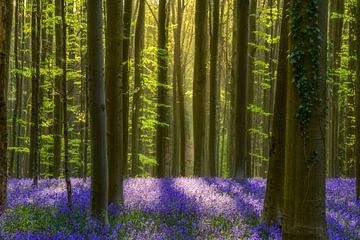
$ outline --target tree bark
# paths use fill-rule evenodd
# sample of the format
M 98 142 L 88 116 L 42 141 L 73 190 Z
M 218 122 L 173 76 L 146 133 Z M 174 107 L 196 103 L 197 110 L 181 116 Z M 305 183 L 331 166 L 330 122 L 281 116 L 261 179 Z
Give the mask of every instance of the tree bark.
M 129 122 L 128 124 L 129 118 L 129 61 L 130 59 L 129 50 L 131 35 L 131 28 L 132 10 L 133 0 L 125 0 L 124 7 L 124 13 L 123 22 L 124 26 L 123 47 L 123 74 L 122 78 L 123 82 L 123 89 L 122 87 L 123 93 L 123 175 L 127 177 L 128 165 L 128 130 Z
M 109 199 L 108 197 L 109 204 L 113 204 L 118 208 L 123 202 L 123 190 L 122 186 L 123 174 L 123 156 L 122 152 L 123 144 L 123 118 L 122 77 L 122 67 L 123 59 L 119 57 L 123 55 L 122 37 L 123 33 L 123 15 L 122 11 L 123 5 L 123 0 L 107 0 L 106 5 L 107 13 L 106 44 L 105 73 L 106 96 L 107 130 L 108 154 L 107 153 L 109 168 Z
M 236 15 L 235 19 L 237 34 L 233 44 L 236 44 L 237 52 L 235 64 L 235 79 L 236 83 L 235 90 L 235 130 L 236 128 L 235 137 L 235 170 L 234 177 L 239 178 L 245 178 L 246 176 L 247 148 L 247 112 L 248 90 L 248 42 L 249 34 L 248 36 L 249 20 L 249 0 L 235 0 Z
M 91 132 L 92 169 L 91 176 L 91 216 L 95 219 L 106 224 L 108 221 L 107 213 L 108 197 L 108 166 L 107 157 L 106 126 L 105 97 L 104 71 L 104 53 L 102 35 L 103 28 L 102 11 L 102 2 L 97 0 L 87 0 L 88 16 L 87 20 L 88 24 L 88 64 L 89 78 L 90 96 L 89 94 L 90 106 Z
M 194 176 L 202 176 L 202 163 L 204 162 L 205 148 L 205 122 L 206 92 L 206 85 L 207 73 L 206 69 L 207 59 L 207 27 L 208 23 L 207 18 L 208 4 L 208 0 L 196 0 L 195 21 L 195 51 L 194 70 L 193 93 L 193 123 L 194 145 Z
M 40 73 L 40 0 L 33 0 L 32 5 L 32 9 L 31 26 L 32 30 L 31 35 L 31 44 L 32 66 L 31 95 L 32 93 L 31 102 L 31 116 L 30 139 L 30 164 L 29 168 L 30 172 L 30 177 L 32 177 L 34 185 L 37 185 L 38 181 L 39 169 L 38 163 L 39 155 L 39 95 Z
M 210 176 L 215 178 L 217 171 L 218 154 L 217 137 L 217 76 L 218 51 L 219 33 L 219 1 L 215 0 L 213 3 L 212 14 L 212 31 L 210 45 L 210 56 L 211 54 L 210 63 L 210 99 L 209 132 L 209 145 L 208 143 L 209 168 Z
M 174 43 L 175 41 L 174 54 L 174 69 L 176 67 L 177 93 L 179 100 L 179 132 L 180 136 L 179 143 L 180 173 L 181 176 L 185 176 L 185 169 L 186 165 L 185 163 L 186 143 L 185 118 L 184 87 L 183 78 L 184 78 L 182 61 L 181 40 L 182 34 L 182 29 L 184 9 L 185 8 L 183 0 L 177 0 L 177 25 L 174 36 L 175 36 Z
M 172 24 L 177 27 L 173 29 L 174 41 L 174 59 L 173 70 L 172 93 L 172 105 L 173 109 L 172 114 L 173 118 L 172 135 L 172 170 L 171 172 L 172 176 L 179 176 L 179 120 L 179 112 L 177 78 L 177 72 L 178 64 L 177 62 L 175 50 L 176 46 L 176 41 L 177 28 L 179 28 L 180 27 L 175 25 L 177 24 L 176 20 L 175 3 L 176 5 L 177 1 L 172 1 L 171 3 L 172 19 Z
M 249 78 L 248 76 L 249 81 L 248 90 L 248 104 L 254 104 L 254 92 L 255 76 L 254 72 L 255 68 L 255 63 L 256 47 L 254 46 L 256 43 L 256 33 L 257 7 L 257 0 L 250 0 L 249 25 L 249 43 L 252 45 L 249 45 L 249 66 L 248 70 Z M 246 165 L 246 176 L 251 178 L 252 174 L 252 156 L 250 155 L 252 151 L 252 135 L 250 131 L 253 126 L 253 115 L 251 110 L 248 110 L 247 121 L 248 134 L 247 141 L 247 153 L 248 155 Z
M 53 165 L 51 168 L 51 173 L 53 178 L 58 178 L 60 174 L 61 153 L 62 145 L 62 117 L 61 96 L 62 76 L 58 74 L 55 78 L 54 91 L 54 112 L 53 135 L 53 141 L 54 145 L 53 148 L 54 160 Z M 62 48 L 63 42 L 62 24 L 60 20 L 55 23 L 55 36 L 56 48 L 55 59 L 56 57 L 55 63 L 56 67 L 60 69 L 62 68 L 62 55 L 63 57 Z M 60 18 L 61 20 L 62 13 L 61 0 L 55 0 L 55 17 Z
M 285 154 L 285 147 L 286 143 L 285 139 L 286 117 L 286 97 L 288 70 L 287 72 L 288 64 L 287 58 L 288 52 L 288 36 L 289 32 L 287 11 L 289 0 L 284 0 L 281 24 L 281 28 L 280 43 L 278 61 L 278 66 L 276 82 L 276 90 L 274 111 L 272 127 L 272 131 L 269 158 L 269 167 L 267 177 L 266 196 L 265 194 L 264 208 L 262 218 L 263 224 L 269 226 L 281 224 L 281 215 L 283 206 L 284 180 Z
M 167 33 L 166 25 L 167 19 L 167 6 L 166 8 L 167 0 L 159 0 L 158 19 L 158 63 L 157 104 L 157 110 L 158 118 L 157 116 L 156 136 L 156 140 L 157 172 L 157 177 L 164 177 L 165 173 L 166 144 L 168 123 L 167 122 L 167 114 L 168 110 L 167 101 L 167 70 L 168 66 Z
M 64 147 L 64 174 L 66 186 L 67 193 L 67 197 L 68 205 L 69 209 L 72 209 L 72 191 L 70 178 L 69 161 L 69 149 L 68 116 L 68 111 L 67 107 L 68 103 L 67 96 L 67 75 L 66 77 L 67 69 L 67 31 L 65 5 L 65 0 L 61 0 L 61 4 L 62 12 L 61 16 L 62 20 L 62 27 L 63 31 L 62 40 L 63 45 L 62 46 L 62 71 L 63 69 L 62 76 L 62 90 L 63 112 L 63 125 Z
M 289 13 L 290 25 L 290 60 L 293 77 L 288 80 L 289 90 L 288 94 L 287 134 L 286 145 L 284 213 L 283 232 L 283 239 L 327 239 L 325 212 L 325 195 L 326 157 L 325 140 L 326 106 L 326 60 L 327 20 L 328 1 L 310 2 L 306 0 L 291 0 Z M 306 34 L 301 30 L 307 28 Z
M 7 81 L 6 76 L 6 71 L 8 70 L 8 66 L 6 63 L 6 54 L 7 56 L 6 47 L 6 16 L 6 0 L 0 0 L 0 215 L 5 211 L 7 198 L 7 109 L 6 86 Z

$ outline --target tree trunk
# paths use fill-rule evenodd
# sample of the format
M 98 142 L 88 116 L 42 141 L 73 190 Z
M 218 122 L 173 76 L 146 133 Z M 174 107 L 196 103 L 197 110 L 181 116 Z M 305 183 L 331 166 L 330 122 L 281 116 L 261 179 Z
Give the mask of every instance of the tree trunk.
M 67 97 L 67 75 L 66 77 L 67 69 L 67 36 L 66 27 L 67 27 L 66 23 L 65 0 L 61 0 L 62 14 L 61 13 L 62 21 L 62 27 L 63 31 L 62 42 L 63 43 L 62 48 L 62 71 L 63 69 L 62 76 L 62 90 L 63 112 L 63 125 L 64 147 L 64 174 L 66 186 L 67 194 L 68 205 L 69 209 L 72 209 L 72 192 L 70 179 L 69 164 L 69 144 L 68 121 L 68 117 L 67 106 L 68 102 Z
M 127 177 L 128 167 L 128 139 L 129 103 L 129 62 L 130 58 L 129 54 L 129 50 L 131 34 L 131 28 L 132 10 L 133 0 L 125 0 L 124 9 L 124 13 L 123 22 L 124 26 L 123 47 L 123 88 L 122 87 L 123 93 L 123 150 L 123 175 Z
M 180 173 L 181 176 L 185 176 L 185 169 L 186 165 L 185 162 L 186 144 L 185 117 L 184 88 L 183 77 L 184 79 L 182 60 L 181 42 L 183 17 L 184 9 L 184 0 L 177 0 L 177 21 L 176 28 L 174 36 L 175 36 L 174 43 L 175 44 L 174 49 L 174 67 L 176 70 L 177 89 L 177 93 L 179 100 L 179 135 L 180 133 L 179 143 Z
M 204 162 L 205 148 L 205 117 L 206 97 L 206 78 L 207 73 L 206 69 L 207 59 L 207 51 L 208 53 L 207 44 L 207 28 L 208 20 L 207 22 L 208 0 L 196 0 L 195 21 L 195 52 L 194 69 L 193 92 L 193 123 L 194 145 L 194 176 L 201 176 L 202 172 L 202 163 Z
M 0 0 L 0 215 L 3 213 L 6 207 L 7 195 L 7 109 L 6 86 L 7 81 L 6 76 L 6 71 L 8 70 L 8 66 L 6 63 L 6 54 L 7 56 L 6 47 L 6 30 L 6 4 L 7 0 Z
M 39 168 L 38 164 L 39 154 L 39 95 L 40 73 L 40 0 L 33 0 L 32 5 L 32 10 L 31 25 L 32 27 L 31 38 L 32 69 L 33 69 L 31 84 L 32 101 L 31 104 L 31 116 L 30 139 L 30 164 L 29 168 L 30 172 L 30 175 L 33 179 L 35 186 L 38 182 Z
M 61 151 L 62 147 L 62 117 L 61 98 L 61 94 L 62 90 L 61 88 L 62 76 L 58 74 L 55 77 L 54 92 L 55 90 L 54 97 L 54 112 L 53 135 L 53 144 L 54 142 L 53 150 L 54 158 L 53 156 L 54 161 L 51 170 L 52 177 L 58 178 L 60 174 Z M 56 50 L 55 57 L 56 55 L 56 60 L 55 64 L 57 68 L 62 69 L 62 55 L 63 57 L 62 48 L 63 43 L 62 40 L 63 31 L 61 21 L 57 21 L 55 24 L 55 34 Z M 55 0 L 55 17 L 61 18 L 62 14 L 61 0 Z
M 235 69 L 235 79 L 236 83 L 235 90 L 235 144 L 236 148 L 235 153 L 235 170 L 234 177 L 239 178 L 245 178 L 246 176 L 247 148 L 247 112 L 248 90 L 248 42 L 249 34 L 248 36 L 249 20 L 249 0 L 235 0 L 236 16 L 236 26 L 237 34 L 234 40 L 237 50 Z
M 283 187 L 284 181 L 285 153 L 285 147 L 286 143 L 285 139 L 286 115 L 286 95 L 288 76 L 287 68 L 288 64 L 287 58 L 288 52 L 288 36 L 289 32 L 288 25 L 287 9 L 289 1 L 288 0 L 284 0 L 281 24 L 280 46 L 279 50 L 277 75 L 276 84 L 276 90 L 274 111 L 272 127 L 272 131 L 269 158 L 269 167 L 267 177 L 267 183 L 262 220 L 263 224 L 269 226 L 281 224 L 281 216 L 283 204 L 283 195 L 284 191 Z
M 256 25 L 257 15 L 256 17 L 257 11 L 257 0 L 250 0 L 249 25 L 249 43 L 254 45 L 249 45 L 249 65 L 248 70 L 249 78 L 248 76 L 249 81 L 248 86 L 248 104 L 254 104 L 254 92 L 255 76 L 254 72 L 255 68 L 255 63 L 256 47 L 254 46 L 256 43 Z M 246 165 L 246 177 L 252 177 L 252 156 L 250 155 L 252 151 L 252 135 L 250 130 L 253 126 L 253 115 L 251 110 L 248 111 L 247 120 L 248 135 L 247 140 L 247 153 L 248 155 Z
M 145 7 L 145 0 L 140 0 L 139 8 L 138 17 L 136 24 L 135 35 L 135 61 L 134 90 L 133 99 L 132 122 L 132 137 L 131 135 L 132 143 L 131 148 L 132 170 L 132 176 L 136 176 L 140 173 L 139 164 L 139 151 L 140 131 L 139 127 L 140 105 L 140 99 L 142 92 L 142 72 L 143 70 L 141 60 L 142 51 L 144 47 L 144 41 Z
M 108 168 L 107 157 L 106 126 L 105 97 L 104 71 L 104 53 L 102 37 L 103 26 L 102 15 L 102 2 L 97 0 L 88 0 L 87 4 L 88 10 L 88 30 L 88 72 L 89 70 L 90 104 L 91 134 L 92 165 L 91 180 L 91 216 L 101 222 L 106 223 L 108 222 L 107 214 L 108 196 Z
M 356 44 L 357 50 L 356 54 L 357 58 L 357 62 L 356 67 L 357 75 L 355 89 L 356 89 L 355 100 L 355 115 L 356 119 L 355 128 L 355 134 L 356 138 L 355 151 L 356 167 L 355 165 L 356 175 L 356 199 L 360 200 L 360 145 L 359 141 L 360 137 L 360 86 L 360 41 L 358 40 L 357 40 Z M 360 1 L 357 1 L 356 10 L 357 8 L 356 15 L 356 39 L 360 39 Z
M 174 50 L 174 59 L 173 70 L 172 93 L 172 105 L 173 109 L 172 113 L 173 117 L 172 138 L 172 169 L 171 173 L 173 177 L 178 176 L 179 174 L 179 118 L 179 109 L 178 98 L 177 75 L 177 69 L 178 65 L 176 57 L 175 49 Z M 177 1 L 172 1 L 171 3 L 172 19 L 172 24 L 177 27 L 173 29 L 174 41 L 174 48 L 177 48 L 176 47 L 176 39 L 177 29 L 180 26 L 176 26 L 177 22 L 176 23 L 176 18 L 175 5 Z
M 122 168 L 123 162 L 122 158 L 123 136 L 122 129 L 123 131 L 123 122 L 122 115 L 123 111 L 122 84 L 122 66 L 123 60 L 118 56 L 122 56 L 123 46 L 122 47 L 123 23 L 122 17 L 123 0 L 107 0 L 106 3 L 107 15 L 106 22 L 107 20 L 106 37 L 105 79 L 106 89 L 107 129 L 108 155 L 109 173 L 109 199 L 108 197 L 109 204 L 113 204 L 118 208 L 123 202 L 123 187 L 122 189 L 123 172 Z
M 210 56 L 211 54 L 210 63 L 210 103 L 209 136 L 209 143 L 208 148 L 209 164 L 209 171 L 211 177 L 215 177 L 217 172 L 218 151 L 217 140 L 217 79 L 217 75 L 218 53 L 219 31 L 219 1 L 214 0 L 212 8 L 212 31 L 210 45 Z
M 158 68 L 157 105 L 157 110 L 158 118 L 157 116 L 156 137 L 157 174 L 158 177 L 164 177 L 165 173 L 166 144 L 168 123 L 167 122 L 167 108 L 168 110 L 167 101 L 167 71 L 168 65 L 167 34 L 166 24 L 167 20 L 167 15 L 166 0 L 159 0 L 158 19 Z
M 326 103 L 326 63 L 327 1 L 310 2 L 305 0 L 291 0 L 290 5 L 289 17 L 290 21 L 290 57 L 291 69 L 294 77 L 288 80 L 289 90 L 288 95 L 287 134 L 286 145 L 284 213 L 283 232 L 283 239 L 327 239 L 325 212 L 325 192 L 326 160 L 325 137 Z M 306 28 L 306 32 L 301 31 Z

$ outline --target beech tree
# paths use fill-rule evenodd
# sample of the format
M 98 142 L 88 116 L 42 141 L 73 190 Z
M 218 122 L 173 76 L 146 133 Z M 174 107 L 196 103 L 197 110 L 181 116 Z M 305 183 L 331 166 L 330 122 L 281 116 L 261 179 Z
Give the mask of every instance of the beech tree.
M 195 54 L 194 65 L 193 88 L 193 123 L 194 145 L 194 176 L 201 176 L 203 173 L 203 168 L 202 163 L 204 162 L 205 150 L 205 110 L 206 100 L 205 96 L 206 90 L 207 71 L 206 70 L 208 46 L 207 42 L 208 20 L 207 16 L 208 2 L 207 0 L 196 0 L 195 19 Z
M 235 0 L 234 4 L 236 14 L 234 24 L 237 33 L 234 37 L 234 42 L 236 50 L 235 65 L 233 66 L 235 75 L 235 123 L 234 121 L 236 131 L 235 132 L 235 169 L 234 176 L 237 178 L 246 178 L 246 164 L 248 156 L 247 151 L 247 113 L 248 91 L 248 42 L 249 34 L 248 36 L 249 20 L 249 0 Z
M 165 173 L 165 162 L 167 135 L 167 130 L 168 126 L 167 121 L 167 108 L 168 110 L 167 101 L 167 75 L 168 61 L 167 38 L 167 14 L 167 0 L 159 0 L 158 19 L 158 68 L 157 105 L 157 114 L 158 114 L 156 150 L 157 154 L 157 177 L 164 177 Z
M 61 96 L 62 78 L 61 74 L 55 75 L 54 94 L 54 116 L 53 137 L 53 141 L 54 145 L 53 148 L 54 160 L 50 170 L 53 177 L 58 178 L 60 173 L 61 154 L 62 142 L 62 113 Z M 62 0 L 55 0 L 55 15 L 59 20 L 55 22 L 55 40 L 56 44 L 55 51 L 56 58 L 55 63 L 60 70 L 63 66 L 63 55 L 62 51 L 63 41 L 63 24 L 61 23 L 62 19 Z
M 95 0 L 87 0 L 88 18 L 87 17 L 88 28 L 88 78 L 90 90 L 90 94 L 89 98 L 90 102 L 91 130 L 91 154 L 92 160 L 91 183 L 91 213 L 92 217 L 104 223 L 108 222 L 107 212 L 108 200 L 108 170 L 107 153 L 106 124 L 105 101 L 104 65 L 104 53 L 102 37 L 103 24 L 102 15 L 102 2 Z
M 106 5 L 107 14 L 106 41 L 105 78 L 106 88 L 107 130 L 108 154 L 107 154 L 109 165 L 109 202 L 118 206 L 123 202 L 123 185 L 122 181 L 123 177 L 123 143 L 123 91 L 122 70 L 123 58 L 118 56 L 123 56 L 123 47 L 122 43 L 123 33 L 123 0 L 107 0 Z
M 325 199 L 326 153 L 325 144 L 326 92 L 326 63 L 327 17 L 328 1 L 313 1 L 291 0 L 289 9 L 290 37 L 289 55 L 291 67 L 291 73 L 288 79 L 286 127 L 285 179 L 284 188 L 284 207 L 282 235 L 284 239 L 327 239 L 325 212 Z
M 31 88 L 31 125 L 30 140 L 29 171 L 29 176 L 33 178 L 34 185 L 38 185 L 39 169 L 39 114 L 39 96 L 40 74 L 40 13 L 40 0 L 32 0 L 31 30 L 31 58 L 32 67 Z
M 278 60 L 277 79 L 274 112 L 272 127 L 272 133 L 270 141 L 269 166 L 267 177 L 266 196 L 265 194 L 264 208 L 262 216 L 262 221 L 265 225 L 270 226 L 277 224 L 281 224 L 281 219 L 283 207 L 284 178 L 285 158 L 285 148 L 286 142 L 284 129 L 286 125 L 286 111 L 288 72 L 288 63 L 287 59 L 288 53 L 288 38 L 289 30 L 287 12 L 289 2 L 288 0 L 284 0 L 281 24 L 281 30 L 279 51 Z
M 7 110 L 6 87 L 7 80 L 6 77 L 6 73 L 8 66 L 6 63 L 6 17 L 5 19 L 6 11 L 6 4 L 9 0 L 0 0 L 0 216 L 4 211 L 6 206 L 7 198 Z
M 217 65 L 218 53 L 219 31 L 219 1 L 214 1 L 212 9 L 212 31 L 210 45 L 210 53 L 211 57 L 210 58 L 210 103 L 209 136 L 209 143 L 208 145 L 209 149 L 208 151 L 210 176 L 214 177 L 216 176 L 217 162 L 217 127 L 217 81 Z

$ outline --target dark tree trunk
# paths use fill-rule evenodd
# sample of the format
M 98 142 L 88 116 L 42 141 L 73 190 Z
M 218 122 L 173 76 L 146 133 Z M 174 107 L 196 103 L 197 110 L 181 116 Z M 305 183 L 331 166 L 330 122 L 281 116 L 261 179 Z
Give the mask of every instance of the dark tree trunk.
M 123 105 L 123 161 L 123 175 L 127 177 L 128 167 L 128 131 L 129 122 L 128 124 L 129 118 L 129 61 L 130 59 L 129 50 L 131 34 L 131 28 L 132 10 L 133 0 L 125 0 L 124 9 L 124 15 L 123 22 L 124 26 L 123 47 Z
M 157 174 L 158 177 L 164 177 L 165 173 L 166 144 L 167 140 L 167 124 L 167 114 L 168 110 L 167 101 L 167 70 L 168 66 L 167 33 L 166 25 L 167 19 L 167 0 L 159 0 L 158 19 L 158 68 L 157 105 L 157 110 L 158 118 L 157 116 L 156 137 Z
M 7 56 L 6 47 L 6 30 L 6 4 L 7 0 L 0 0 L 0 215 L 3 213 L 6 207 L 7 195 L 7 109 L 6 86 L 7 81 L 6 77 L 6 73 L 8 69 L 8 65 L 6 63 L 6 54 Z
M 212 7 L 212 31 L 210 45 L 210 52 L 211 56 L 210 63 L 210 108 L 209 131 L 209 143 L 208 147 L 209 147 L 208 151 L 209 159 L 209 169 L 211 177 L 215 177 L 217 171 L 216 167 L 217 167 L 218 156 L 217 135 L 217 78 L 218 51 L 219 33 L 219 1 L 215 0 Z
M 88 61 L 89 81 L 90 93 L 89 97 L 90 103 L 91 135 L 92 164 L 91 181 L 91 216 L 96 219 L 104 223 L 108 222 L 107 212 L 108 198 L 108 164 L 107 160 L 106 123 L 105 101 L 104 66 L 104 53 L 102 35 L 103 28 L 102 13 L 102 2 L 97 0 L 88 0 L 87 4 L 88 12 Z
M 109 204 L 113 204 L 118 208 L 123 202 L 123 190 L 122 185 L 123 175 L 123 171 L 122 167 L 123 163 L 122 155 L 123 139 L 123 118 L 122 77 L 122 67 L 123 59 L 120 57 L 123 53 L 122 39 L 123 31 L 123 15 L 122 11 L 123 5 L 123 0 L 107 0 L 106 5 L 107 12 L 106 45 L 105 73 L 106 95 L 107 121 L 108 162 L 109 164 L 109 199 L 108 197 Z
M 195 54 L 194 69 L 193 92 L 193 121 L 194 143 L 194 176 L 202 176 L 202 163 L 204 162 L 205 150 L 205 123 L 206 91 L 206 86 L 207 72 L 206 70 L 208 46 L 207 41 L 207 28 L 208 20 L 207 22 L 208 0 L 196 0 L 195 21 Z
M 236 131 L 235 134 L 235 168 L 234 177 L 239 178 L 245 178 L 246 176 L 247 148 L 247 112 L 248 90 L 248 45 L 249 11 L 249 0 L 235 0 L 235 8 L 237 13 L 235 17 L 236 29 L 237 34 L 235 35 L 234 42 L 237 51 L 235 61 L 235 79 L 236 83 L 235 88 L 235 122 L 234 122 Z

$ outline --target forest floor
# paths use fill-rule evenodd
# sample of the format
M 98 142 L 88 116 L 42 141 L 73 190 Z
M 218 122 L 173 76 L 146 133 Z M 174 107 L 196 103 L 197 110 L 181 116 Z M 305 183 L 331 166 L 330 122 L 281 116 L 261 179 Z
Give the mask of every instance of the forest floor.
M 145 178 L 127 179 L 124 183 L 124 191 L 125 203 L 119 215 L 110 207 L 109 212 L 109 226 L 100 226 L 90 220 L 89 215 L 90 189 L 90 180 L 74 179 L 72 181 L 74 211 L 69 211 L 67 207 L 65 185 L 64 180 L 40 180 L 38 187 L 32 187 L 32 181 L 28 179 L 11 179 L 9 183 L 8 210 L 0 219 L 0 239 L 74 239 L 78 240 L 85 239 L 225 239 L 281 239 L 281 231 L 277 226 L 267 230 L 259 222 L 265 191 L 266 182 L 262 179 L 248 179 L 240 180 L 213 178 L 175 178 L 163 179 Z M 327 183 L 327 218 L 329 239 L 360 239 L 360 202 L 356 202 L 354 193 L 355 185 L 354 179 L 329 179 Z

